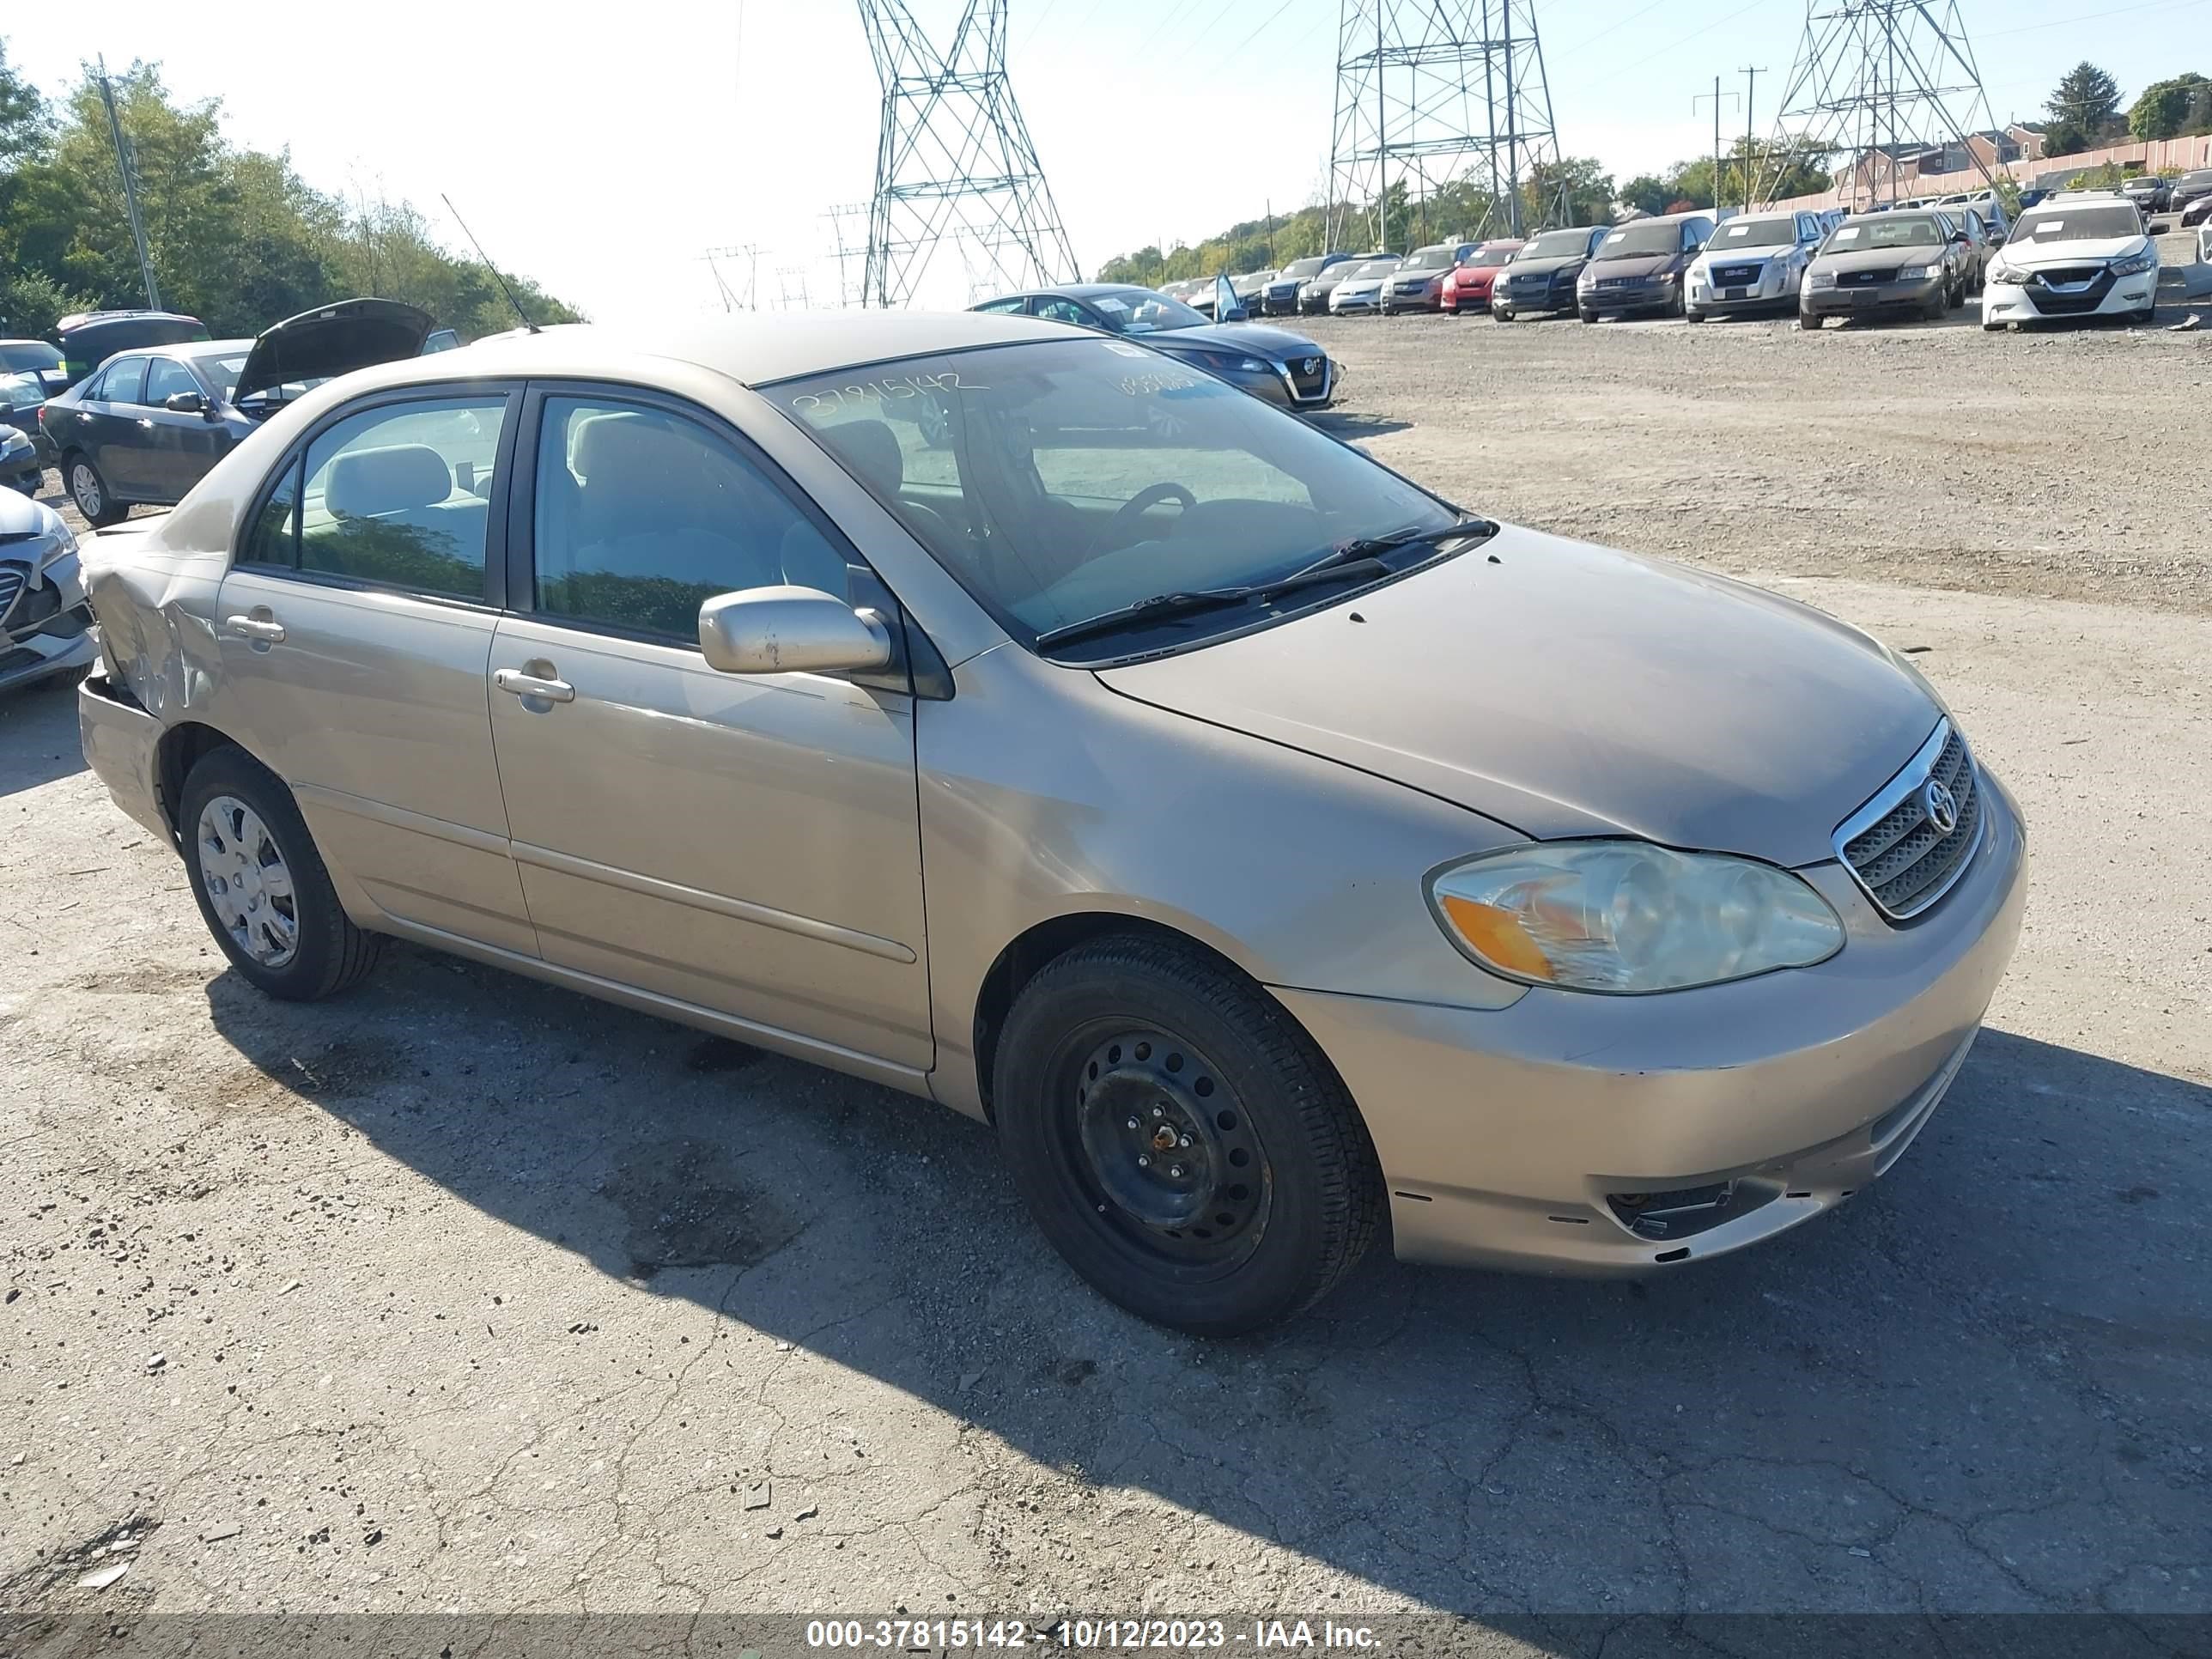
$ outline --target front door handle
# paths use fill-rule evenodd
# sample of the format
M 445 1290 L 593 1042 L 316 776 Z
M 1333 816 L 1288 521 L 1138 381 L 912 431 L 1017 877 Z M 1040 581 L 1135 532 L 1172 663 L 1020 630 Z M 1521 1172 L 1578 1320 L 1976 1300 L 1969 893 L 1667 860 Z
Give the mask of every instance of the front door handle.
M 283 641 L 287 635 L 283 625 L 272 618 L 239 614 L 226 617 L 225 626 L 234 634 L 256 641 L 273 643 Z
M 574 686 L 557 678 L 534 675 L 520 669 L 503 668 L 495 671 L 493 680 L 496 687 L 519 697 L 563 703 L 572 702 L 575 696 Z

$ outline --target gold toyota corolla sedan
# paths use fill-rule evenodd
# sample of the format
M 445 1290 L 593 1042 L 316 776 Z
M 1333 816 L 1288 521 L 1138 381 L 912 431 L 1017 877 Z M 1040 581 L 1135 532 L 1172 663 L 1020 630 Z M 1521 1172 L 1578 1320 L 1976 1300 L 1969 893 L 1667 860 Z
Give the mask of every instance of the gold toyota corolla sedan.
M 1958 1071 L 2015 942 L 2025 886 L 2021 817 L 1920 675 L 1875 641 L 1815 611 L 1729 580 L 1486 520 L 1217 380 L 1126 340 L 992 315 L 843 314 L 712 321 L 638 335 L 562 328 L 363 370 L 308 392 L 240 443 L 171 514 L 94 539 L 87 558 L 103 659 L 81 692 L 85 752 L 124 810 L 167 841 L 235 972 L 275 997 L 315 1000 L 348 987 L 392 936 L 503 967 L 921 1095 L 993 1123 L 1037 1223 L 1083 1277 L 1140 1316 L 1198 1333 L 1237 1332 L 1287 1316 L 1329 1290 L 1385 1228 L 1402 1258 L 1577 1273 L 1650 1272 L 1738 1249 L 1835 1206 L 1903 1154 Z

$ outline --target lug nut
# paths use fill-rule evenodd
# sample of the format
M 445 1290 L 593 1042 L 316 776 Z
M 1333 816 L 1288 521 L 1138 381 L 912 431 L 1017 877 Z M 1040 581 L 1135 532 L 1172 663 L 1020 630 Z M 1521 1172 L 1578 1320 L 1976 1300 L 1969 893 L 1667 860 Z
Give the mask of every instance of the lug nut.
M 1184 1133 L 1179 1139 L 1179 1146 L 1185 1148 L 1188 1148 L 1194 1144 L 1193 1136 Z
M 1151 1162 L 1150 1156 L 1144 1154 L 1139 1154 L 1136 1161 L 1139 1168 L 1149 1168 Z
M 1152 1115 L 1155 1119 L 1164 1116 L 1164 1109 L 1161 1106 L 1156 1105 L 1152 1108 Z
M 1126 1127 L 1133 1131 L 1138 1129 L 1139 1126 L 1139 1120 L 1133 1116 L 1127 1119 L 1126 1122 Z
M 1185 1175 L 1184 1168 L 1180 1164 L 1170 1166 L 1170 1172 L 1171 1177 L 1180 1179 Z

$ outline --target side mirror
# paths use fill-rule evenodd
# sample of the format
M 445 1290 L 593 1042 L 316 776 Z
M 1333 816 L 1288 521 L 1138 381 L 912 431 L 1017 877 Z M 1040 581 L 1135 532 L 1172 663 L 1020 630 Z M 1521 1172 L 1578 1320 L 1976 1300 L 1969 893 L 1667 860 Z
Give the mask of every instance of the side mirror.
M 207 412 L 207 402 L 204 394 L 196 391 L 186 391 L 171 394 L 165 399 L 164 407 L 168 412 L 191 414 L 203 414 Z
M 1225 274 L 1216 277 L 1213 298 L 1214 321 L 1218 322 L 1240 322 L 1248 320 L 1249 314 L 1237 296 Z
M 888 668 L 894 658 L 889 629 L 873 611 L 859 611 L 820 589 L 775 585 L 721 594 L 702 605 L 698 623 L 699 645 L 708 665 L 719 672 L 738 675 L 808 672 L 860 672 Z

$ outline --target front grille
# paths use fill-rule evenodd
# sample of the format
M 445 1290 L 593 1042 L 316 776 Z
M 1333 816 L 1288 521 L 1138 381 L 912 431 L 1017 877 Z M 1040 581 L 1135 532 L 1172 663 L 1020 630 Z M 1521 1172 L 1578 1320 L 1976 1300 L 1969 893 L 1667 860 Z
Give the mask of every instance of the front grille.
M 1892 283 L 1898 278 L 1898 267 L 1884 270 L 1865 270 L 1838 272 L 1837 282 L 1838 287 L 1870 286 Z
M 1764 268 L 1761 264 L 1740 266 L 1714 267 L 1713 280 L 1717 285 L 1723 287 L 1750 286 L 1758 284 L 1762 279 Z
M 2039 313 L 2062 315 L 2091 313 L 2100 308 L 2117 282 L 2107 267 L 2063 268 L 2037 272 L 2024 289 Z M 2046 285 L 2053 282 L 2069 284 L 2087 284 L 2070 292 L 2054 292 Z
M 1293 357 L 1288 362 L 1295 394 L 1301 399 L 1320 396 L 1326 392 L 1328 383 L 1328 362 L 1325 356 L 1316 355 L 1312 356 Z
M 1905 769 L 1836 832 L 1836 846 L 1843 861 L 1882 913 L 1893 920 L 1908 919 L 1930 908 L 1963 874 L 1981 840 L 1984 807 L 1975 767 L 1966 741 L 1946 720 Z
M 0 565 L 0 626 L 5 625 L 27 583 L 27 573 L 20 565 Z

